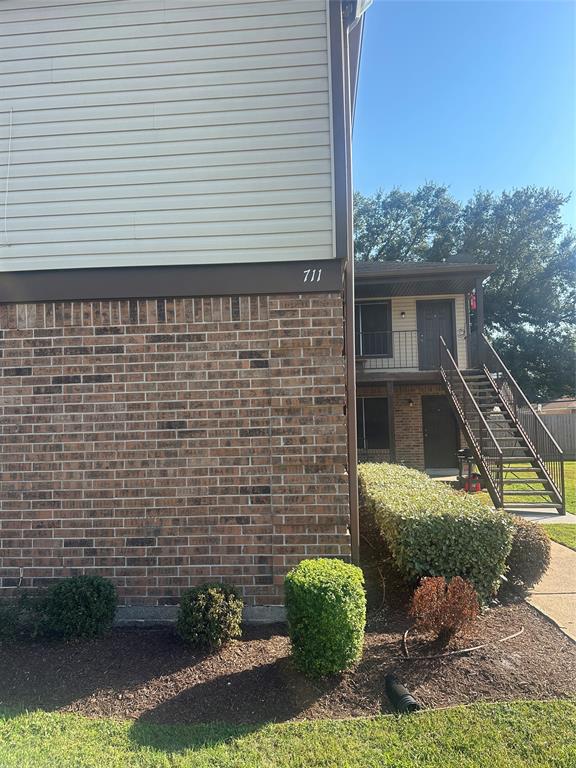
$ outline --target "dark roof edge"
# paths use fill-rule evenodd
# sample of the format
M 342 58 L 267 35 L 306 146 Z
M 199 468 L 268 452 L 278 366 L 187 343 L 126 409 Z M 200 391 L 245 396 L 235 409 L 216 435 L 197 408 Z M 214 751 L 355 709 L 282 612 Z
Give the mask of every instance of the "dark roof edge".
M 357 280 L 384 279 L 391 277 L 418 278 L 425 276 L 444 276 L 449 274 L 468 275 L 475 275 L 481 277 L 487 277 L 496 270 L 497 265 L 491 264 L 449 263 L 433 263 L 427 264 L 420 262 L 413 263 L 373 262 L 369 263 L 356 261 L 355 266 L 355 276 Z

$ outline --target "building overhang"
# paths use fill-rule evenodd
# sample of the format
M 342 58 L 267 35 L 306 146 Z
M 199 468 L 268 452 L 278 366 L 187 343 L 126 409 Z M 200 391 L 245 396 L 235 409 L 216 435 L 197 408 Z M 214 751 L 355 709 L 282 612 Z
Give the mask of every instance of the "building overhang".
M 357 262 L 355 266 L 356 299 L 380 297 L 440 295 L 448 294 L 469 293 L 475 288 L 496 269 L 495 265 L 485 264 L 451 263 Z

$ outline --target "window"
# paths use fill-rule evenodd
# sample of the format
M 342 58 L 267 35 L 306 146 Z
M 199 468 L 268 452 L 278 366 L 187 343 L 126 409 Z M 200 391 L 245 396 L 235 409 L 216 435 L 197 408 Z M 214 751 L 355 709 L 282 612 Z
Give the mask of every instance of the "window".
M 389 301 L 375 301 L 375 302 L 356 303 L 356 349 L 357 355 L 362 356 L 392 357 L 392 338 L 391 315 L 391 306 Z
M 359 450 L 382 449 L 388 449 L 390 445 L 388 404 L 388 398 L 375 397 L 357 398 L 357 441 Z

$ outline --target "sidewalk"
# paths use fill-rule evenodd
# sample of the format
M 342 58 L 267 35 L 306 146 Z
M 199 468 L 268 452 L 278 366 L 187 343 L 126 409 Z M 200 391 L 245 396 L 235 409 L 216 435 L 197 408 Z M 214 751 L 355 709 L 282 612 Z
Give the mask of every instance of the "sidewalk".
M 559 515 L 553 510 L 543 508 L 540 510 L 514 510 L 513 514 L 527 520 L 534 522 L 546 524 L 550 523 L 555 524 L 576 524 L 576 515 L 571 514 Z
M 551 561 L 549 569 L 540 582 L 532 589 L 527 598 L 527 602 L 552 620 L 568 636 L 576 642 L 576 551 L 551 541 Z M 560 518 L 553 522 L 567 522 L 565 518 Z

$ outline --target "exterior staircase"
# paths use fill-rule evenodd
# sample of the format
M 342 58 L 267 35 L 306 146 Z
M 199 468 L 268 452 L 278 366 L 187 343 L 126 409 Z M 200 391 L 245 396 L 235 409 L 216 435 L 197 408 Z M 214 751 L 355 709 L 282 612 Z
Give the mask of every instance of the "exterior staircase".
M 480 344 L 478 369 L 463 371 L 459 369 L 444 340 L 440 338 L 440 372 L 454 411 L 495 506 L 509 510 L 550 508 L 565 514 L 563 452 L 485 336 Z

